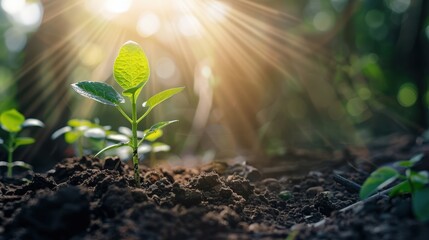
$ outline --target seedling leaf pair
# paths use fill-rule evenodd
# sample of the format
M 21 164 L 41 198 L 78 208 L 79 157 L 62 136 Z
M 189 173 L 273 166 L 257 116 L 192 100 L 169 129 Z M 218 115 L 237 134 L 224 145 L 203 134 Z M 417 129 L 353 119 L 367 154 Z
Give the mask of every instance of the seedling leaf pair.
M 405 168 L 405 175 L 400 174 L 397 170 L 391 167 L 381 167 L 376 170 L 369 176 L 361 187 L 360 194 L 361 199 L 365 199 L 389 185 L 398 180 L 402 180 L 391 188 L 388 194 L 392 197 L 402 194 L 411 194 L 412 198 L 412 207 L 415 217 L 421 221 L 429 221 L 429 172 L 425 171 L 416 172 L 411 168 L 422 159 L 424 155 L 420 154 L 407 161 L 401 161 L 396 164 L 399 167 Z
M 21 130 L 26 127 L 43 127 L 44 125 L 40 120 L 34 119 L 27 119 L 19 112 L 15 109 L 11 109 L 1 113 L 0 118 L 0 124 L 2 129 L 9 133 L 9 137 L 6 142 L 2 139 L 0 139 L 0 145 L 7 151 L 8 155 L 8 162 L 0 162 L 0 166 L 1 165 L 7 166 L 7 176 L 10 177 L 12 176 L 12 168 L 17 166 L 27 168 L 31 168 L 31 166 L 25 163 L 21 162 L 13 162 L 13 153 L 18 147 L 33 144 L 35 141 L 35 139 L 30 137 L 19 137 L 18 135 Z

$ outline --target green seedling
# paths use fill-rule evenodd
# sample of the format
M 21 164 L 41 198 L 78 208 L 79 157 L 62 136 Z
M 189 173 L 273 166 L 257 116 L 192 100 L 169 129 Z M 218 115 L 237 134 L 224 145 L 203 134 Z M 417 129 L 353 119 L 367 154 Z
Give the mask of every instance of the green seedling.
M 113 87 L 105 83 L 99 82 L 84 81 L 72 84 L 72 88 L 81 95 L 101 103 L 115 107 L 125 118 L 131 125 L 132 136 L 130 140 L 126 142 L 122 142 L 108 146 L 95 155 L 97 156 L 105 151 L 125 146 L 131 147 L 133 154 L 134 177 L 138 185 L 140 184 L 138 149 L 148 135 L 176 121 L 167 121 L 157 123 L 144 132 L 142 136 L 138 137 L 138 124 L 159 104 L 183 90 L 183 87 L 169 89 L 154 95 L 142 104 L 145 113 L 138 117 L 137 106 L 137 99 L 142 89 L 148 81 L 150 73 L 149 63 L 145 54 L 141 47 L 135 42 L 129 41 L 122 46 L 114 63 L 113 72 L 115 80 L 118 84 L 123 89 L 122 94 L 118 93 Z M 121 104 L 125 102 L 125 96 L 129 99 L 131 107 L 131 117 L 127 114 Z
M 378 192 L 389 185 L 394 184 L 389 193 L 390 198 L 403 194 L 411 194 L 413 212 L 417 219 L 421 221 L 429 221 L 429 171 L 421 171 L 417 172 L 412 169 L 413 166 L 423 158 L 424 154 L 420 154 L 407 161 L 401 161 L 396 163 L 396 167 L 405 169 L 405 175 L 399 173 L 395 168 L 386 166 L 385 167 L 381 167 L 376 170 L 369 176 L 361 187 L 360 194 L 361 199 L 365 199 Z
M 155 165 L 156 157 L 156 153 L 163 152 L 168 152 L 171 148 L 170 146 L 164 143 L 157 141 L 155 141 L 163 135 L 163 130 L 159 129 L 147 135 L 144 131 L 137 131 L 137 137 L 141 139 L 143 135 L 145 138 L 142 144 L 138 148 L 138 153 L 139 159 L 144 159 L 148 154 L 150 159 L 150 165 L 153 166 Z M 132 130 L 126 127 L 122 126 L 118 128 L 120 134 L 116 134 L 121 137 L 121 139 L 125 138 L 124 142 L 130 141 L 132 137 Z M 130 148 L 126 147 L 121 147 L 116 150 L 116 154 L 122 158 L 120 159 L 128 159 L 132 158 L 132 152 Z
M 13 161 L 13 153 L 18 147 L 32 144 L 35 142 L 35 138 L 25 137 L 19 137 L 19 133 L 21 132 L 23 128 L 36 126 L 39 127 L 44 127 L 44 124 L 39 120 L 30 118 L 26 119 L 21 113 L 14 109 L 12 109 L 2 113 L 0 116 L 0 124 L 3 130 L 7 132 L 9 136 L 8 140 L 6 142 L 0 138 L 0 143 L 3 148 L 7 151 L 7 162 L 3 161 L 0 162 L 0 166 L 7 166 L 7 177 L 12 177 L 12 171 L 13 167 L 21 167 L 31 169 L 30 165 L 21 161 Z
M 67 126 L 61 128 L 54 132 L 51 137 L 52 139 L 56 139 L 60 137 L 60 136 L 64 136 L 66 143 L 71 144 L 75 144 L 80 157 L 87 153 L 95 153 L 106 147 L 110 142 L 116 143 L 120 141 L 117 140 L 118 136 L 116 132 L 109 130 L 112 128 L 109 126 L 104 126 L 100 125 L 98 119 L 96 119 L 92 122 L 88 120 L 82 119 L 72 119 L 67 122 Z M 124 139 L 123 136 L 119 139 Z

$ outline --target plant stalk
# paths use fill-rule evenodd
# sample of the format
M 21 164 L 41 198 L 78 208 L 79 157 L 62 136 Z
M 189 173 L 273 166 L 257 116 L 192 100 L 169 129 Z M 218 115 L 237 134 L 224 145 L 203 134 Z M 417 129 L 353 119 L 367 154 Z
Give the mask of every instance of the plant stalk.
M 7 173 L 7 177 L 12 177 L 13 159 L 13 153 L 14 149 L 13 145 L 15 141 L 15 134 L 11 132 L 8 144 L 8 156 Z
M 132 133 L 133 137 L 132 142 L 133 158 L 134 172 L 134 177 L 138 187 L 139 186 L 140 186 L 139 164 L 138 153 L 138 142 L 137 131 L 137 127 L 138 123 L 137 120 L 136 101 L 135 96 L 133 93 L 132 100 Z

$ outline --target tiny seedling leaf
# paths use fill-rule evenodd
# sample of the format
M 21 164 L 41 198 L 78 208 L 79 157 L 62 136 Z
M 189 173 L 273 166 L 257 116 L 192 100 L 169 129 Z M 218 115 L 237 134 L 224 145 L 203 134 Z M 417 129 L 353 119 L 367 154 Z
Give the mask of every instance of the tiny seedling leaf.
M 145 136 L 145 140 L 152 142 L 156 140 L 162 136 L 163 135 L 163 131 L 161 129 L 157 129 L 159 130 L 156 130 L 150 133 Z
M 123 97 L 111 86 L 107 84 L 99 82 L 83 81 L 85 82 L 81 82 L 75 83 L 71 85 L 74 90 L 81 95 L 107 105 L 116 106 L 120 103 L 124 103 L 125 101 Z
M 31 170 L 32 168 L 32 166 L 31 165 L 26 163 L 22 161 L 17 161 L 13 162 L 13 167 L 20 167 Z
M 429 221 L 429 188 L 423 188 L 414 192 L 412 198 L 412 205 L 413 211 L 418 220 L 422 221 L 424 222 Z
M 389 193 L 389 196 L 392 197 L 397 196 L 401 194 L 411 193 L 411 188 L 408 180 L 406 180 L 394 186 Z
M 90 127 L 94 125 L 93 123 L 87 120 L 83 119 L 70 119 L 67 123 L 68 126 L 75 128 L 81 127 L 83 126 Z
M 26 137 L 19 137 L 15 139 L 15 146 L 18 147 L 20 146 L 33 144 L 35 141 L 35 139 L 34 138 Z
M 175 95 L 176 94 L 180 92 L 185 88 L 183 87 L 179 87 L 177 88 L 171 88 L 156 94 L 148 99 L 148 100 L 142 104 L 143 107 L 147 107 L 149 108 L 148 112 L 149 111 L 159 104 Z
M 171 147 L 168 145 L 164 143 L 160 142 L 156 142 L 152 144 L 152 151 L 156 153 L 159 152 L 167 152 L 171 150 Z
M 128 143 L 121 142 L 123 143 L 119 143 L 108 146 L 99 151 L 94 157 L 96 157 L 103 153 L 103 152 L 114 149 L 124 146 L 126 146 L 130 143 L 126 142 Z
M 22 125 L 22 127 L 43 127 L 45 126 L 43 122 L 37 119 L 31 118 L 27 118 L 29 119 L 26 119 Z
M 141 47 L 136 43 L 132 41 L 128 41 L 122 46 L 116 59 L 114 65 L 113 69 L 114 77 L 117 83 L 125 90 L 124 95 L 128 96 L 134 94 L 138 95 L 138 94 L 148 80 L 150 73 L 149 63 L 145 54 Z
M 71 132 L 66 132 L 65 135 L 65 141 L 69 144 L 71 144 L 75 142 L 82 136 L 82 132 L 76 131 L 69 131 Z
M 388 185 L 398 178 L 399 174 L 396 170 L 390 167 L 381 167 L 374 171 L 366 180 L 362 186 L 359 194 L 361 199 L 365 199 L 372 195 L 374 193 Z
M 55 140 L 56 139 L 60 136 L 64 134 L 73 130 L 70 126 L 66 126 L 64 127 L 63 127 L 57 130 L 51 135 L 51 139 Z
M 84 136 L 88 138 L 101 139 L 107 138 L 106 137 L 106 133 L 103 129 L 99 128 L 89 128 L 84 132 Z
M 24 123 L 25 119 L 25 118 L 21 113 L 14 109 L 12 109 L 2 113 L 0 117 L 0 121 L 3 129 L 9 132 L 19 132 L 22 128 L 22 124 Z
M 144 131 L 144 136 L 143 136 L 138 144 L 138 145 L 142 144 L 145 139 L 145 137 L 153 132 L 154 132 L 167 126 L 173 123 L 178 122 L 178 120 L 173 120 L 171 121 L 167 121 L 159 122 L 153 125 L 148 129 Z

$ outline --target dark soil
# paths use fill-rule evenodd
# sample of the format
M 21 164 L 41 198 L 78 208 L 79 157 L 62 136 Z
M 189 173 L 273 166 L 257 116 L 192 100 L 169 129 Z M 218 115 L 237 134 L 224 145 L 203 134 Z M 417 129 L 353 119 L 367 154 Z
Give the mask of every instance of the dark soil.
M 357 193 L 335 182 L 332 170 L 319 172 L 315 171 L 309 172 L 305 177 L 295 178 L 282 177 L 262 179 L 258 170 L 246 165 L 227 166 L 218 162 L 198 168 L 141 169 L 142 183 L 137 187 L 130 168 L 117 159 L 109 158 L 102 160 L 84 157 L 80 159 L 66 159 L 46 174 L 32 174 L 26 178 L 32 180 L 0 179 L 0 239 L 218 239 L 285 239 L 291 234 L 297 234 L 296 239 L 426 239 L 429 234 L 429 225 L 417 222 L 412 215 L 409 197 L 390 199 L 382 199 L 345 212 L 337 211 L 358 201 Z M 365 177 L 362 173 L 343 168 L 347 171 L 335 171 L 346 178 L 361 184 Z M 316 227 L 310 226 L 324 219 L 325 223 Z

